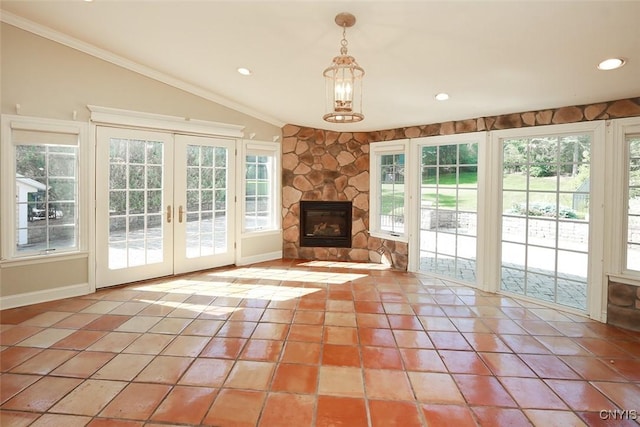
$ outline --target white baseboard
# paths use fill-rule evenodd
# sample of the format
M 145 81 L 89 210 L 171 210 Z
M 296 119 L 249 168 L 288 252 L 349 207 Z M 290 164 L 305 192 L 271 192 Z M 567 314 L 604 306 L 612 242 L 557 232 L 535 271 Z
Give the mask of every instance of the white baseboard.
M 45 302 L 79 296 L 86 295 L 94 292 L 94 289 L 87 283 L 67 286 L 50 289 L 0 297 L 0 309 L 7 309 Z
M 262 262 L 269 261 L 277 259 L 281 259 L 283 254 L 282 250 L 278 251 L 247 257 L 241 258 L 237 260 L 235 264 L 238 266 L 242 266 Z

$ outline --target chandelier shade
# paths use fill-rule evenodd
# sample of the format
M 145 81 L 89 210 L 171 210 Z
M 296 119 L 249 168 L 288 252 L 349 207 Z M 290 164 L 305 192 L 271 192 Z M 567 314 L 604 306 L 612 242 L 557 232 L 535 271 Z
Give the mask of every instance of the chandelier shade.
M 362 112 L 362 82 L 364 74 L 364 69 L 360 67 L 353 56 L 348 55 L 346 35 L 346 28 L 355 25 L 355 17 L 347 12 L 336 15 L 335 23 L 343 28 L 343 36 L 341 43 L 340 55 L 333 58 L 332 64 L 324 70 L 326 93 L 326 114 L 322 117 L 325 121 L 336 123 L 351 123 L 358 122 L 364 119 Z

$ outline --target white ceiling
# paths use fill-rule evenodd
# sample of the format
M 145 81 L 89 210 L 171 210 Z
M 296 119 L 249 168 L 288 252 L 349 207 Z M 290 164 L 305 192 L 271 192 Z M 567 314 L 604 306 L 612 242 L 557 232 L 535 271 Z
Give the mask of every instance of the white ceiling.
M 1 1 L 3 21 L 27 28 L 265 120 L 279 126 L 287 123 L 345 131 L 369 131 L 589 103 L 640 96 L 640 1 L 340 1 L 244 1 L 128 0 Z M 357 25 L 347 30 L 349 52 L 365 70 L 363 111 L 366 119 L 358 124 L 329 124 L 321 119 L 325 112 L 323 71 L 339 51 L 342 30 L 334 22 L 335 14 L 345 11 L 356 15 Z M 613 55 L 627 58 L 627 64 L 619 70 L 605 72 L 595 69 L 598 62 Z M 445 102 L 435 101 L 434 94 L 447 91 L 452 98 Z M 252 69 L 253 75 L 245 78 L 235 71 L 242 66 Z

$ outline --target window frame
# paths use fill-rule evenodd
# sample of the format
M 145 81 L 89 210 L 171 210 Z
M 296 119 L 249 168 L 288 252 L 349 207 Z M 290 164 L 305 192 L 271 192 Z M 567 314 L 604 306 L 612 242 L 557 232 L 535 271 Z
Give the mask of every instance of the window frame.
M 270 233 L 280 230 L 281 215 L 279 214 L 281 204 L 279 187 L 280 189 L 280 144 L 275 142 L 248 140 L 244 140 L 240 146 L 240 152 L 238 158 L 239 191 L 239 205 L 241 217 L 240 226 L 241 236 L 251 235 L 252 236 Z M 273 160 L 269 173 L 273 178 L 269 183 L 270 195 L 272 196 L 268 206 L 272 216 L 271 224 L 267 227 L 256 229 L 250 229 L 246 227 L 246 188 L 247 184 L 246 173 L 246 157 L 250 155 L 263 156 L 270 156 Z
M 86 254 L 88 250 L 89 214 L 88 204 L 91 179 L 88 174 L 90 154 L 90 148 L 88 142 L 88 125 L 82 122 L 15 115 L 1 115 L 1 122 L 2 139 L 0 149 L 2 156 L 0 164 L 2 182 L 13 184 L 0 186 L 0 212 L 2 216 L 0 223 L 3 231 L 0 243 L 0 259 L 3 263 L 58 258 L 76 257 L 80 254 Z M 25 145 L 15 142 L 13 130 L 21 131 L 49 133 L 77 136 L 77 143 L 69 146 L 77 146 L 77 228 L 76 247 L 67 250 L 32 252 L 21 254 L 16 250 L 17 231 L 16 226 L 16 209 L 15 205 L 16 195 L 16 145 Z
M 606 263 L 609 277 L 618 282 L 640 286 L 640 268 L 636 270 L 628 268 L 627 261 L 628 226 L 629 158 L 629 147 L 627 141 L 627 136 L 640 134 L 640 117 L 615 119 L 608 132 L 607 154 L 608 168 L 611 172 L 612 179 L 607 182 L 606 200 L 605 204 L 607 211 L 607 225 L 613 232 L 608 235 L 609 239 L 605 241 L 608 249 L 606 252 L 609 256 Z
M 375 142 L 370 144 L 370 157 L 369 228 L 369 234 L 374 237 L 408 243 L 412 228 L 412 206 L 410 206 L 411 182 L 412 182 L 411 175 L 412 168 L 409 156 L 409 139 L 401 140 Z M 382 193 L 380 176 L 381 156 L 386 155 L 394 155 L 401 154 L 405 155 L 404 210 L 404 231 L 401 233 L 390 232 L 381 228 L 380 222 L 380 209 L 378 205 L 375 201 L 380 200 Z

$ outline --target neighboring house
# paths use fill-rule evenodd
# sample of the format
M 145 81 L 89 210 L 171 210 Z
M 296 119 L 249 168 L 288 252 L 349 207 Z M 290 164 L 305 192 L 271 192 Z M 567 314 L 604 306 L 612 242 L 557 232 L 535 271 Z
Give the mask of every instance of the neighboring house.
M 18 224 L 17 243 L 20 245 L 28 243 L 28 230 L 27 226 L 32 214 L 29 210 L 34 208 L 33 203 L 28 203 L 37 201 L 35 195 L 29 197 L 30 194 L 46 191 L 47 187 L 43 184 L 30 178 L 25 177 L 20 174 L 16 174 L 16 196 L 18 203 Z

